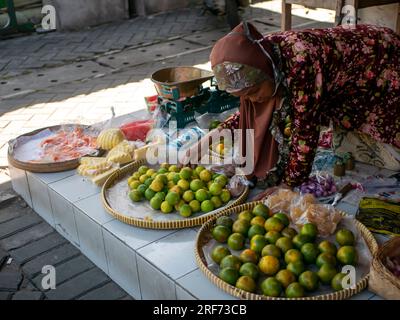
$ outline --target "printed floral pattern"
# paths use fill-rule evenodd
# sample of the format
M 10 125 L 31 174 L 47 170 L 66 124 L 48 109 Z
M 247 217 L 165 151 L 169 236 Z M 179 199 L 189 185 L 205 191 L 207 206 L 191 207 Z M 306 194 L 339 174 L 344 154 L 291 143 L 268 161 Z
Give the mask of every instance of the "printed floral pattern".
M 284 105 L 276 111 L 271 129 L 280 145 L 279 149 L 280 157 L 277 167 L 285 168 L 282 173 L 284 182 L 292 186 L 300 185 L 310 174 L 318 142 L 321 125 L 328 125 L 330 121 L 344 130 L 364 132 L 377 141 L 400 147 L 400 37 L 390 29 L 367 25 L 360 25 L 354 28 L 339 27 L 327 29 L 315 29 L 300 31 L 290 31 L 268 35 L 264 38 L 274 44 L 275 54 L 281 65 L 280 70 L 284 77 L 283 86 Z M 282 139 L 282 131 L 284 127 L 284 119 L 288 114 L 292 118 L 291 139 Z

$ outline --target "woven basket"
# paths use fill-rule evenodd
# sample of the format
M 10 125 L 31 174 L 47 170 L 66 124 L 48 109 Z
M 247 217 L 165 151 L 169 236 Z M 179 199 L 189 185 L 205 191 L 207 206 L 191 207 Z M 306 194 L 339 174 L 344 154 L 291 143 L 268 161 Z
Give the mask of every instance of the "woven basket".
M 370 272 L 369 286 L 369 290 L 387 299 L 400 300 L 400 279 L 390 272 L 384 264 L 386 257 L 393 255 L 394 253 L 399 254 L 400 246 L 400 237 L 394 237 L 386 242 L 379 248 L 377 252 L 374 256 L 372 262 Z
M 243 203 L 247 198 L 250 189 L 247 186 L 242 194 L 229 205 L 225 207 L 223 207 L 208 214 L 204 214 L 196 217 L 184 219 L 163 221 L 158 221 L 146 220 L 129 216 L 117 211 L 112 208 L 107 200 L 106 195 L 107 190 L 117 182 L 126 177 L 127 174 L 130 174 L 138 169 L 141 165 L 146 164 L 144 160 L 140 161 L 134 162 L 114 172 L 106 181 L 102 188 L 102 203 L 106 210 L 117 219 L 125 223 L 143 228 L 156 229 L 173 229 L 188 228 L 201 225 L 210 219 L 219 215 L 222 211 L 233 207 Z
M 211 230 L 214 225 L 217 218 L 223 215 L 228 216 L 233 214 L 237 214 L 245 210 L 252 210 L 254 206 L 263 202 L 261 201 L 257 201 L 243 204 L 223 211 L 216 217 L 206 222 L 199 231 L 197 236 L 195 248 L 195 255 L 196 261 L 199 267 L 209 280 L 222 290 L 238 298 L 248 300 L 295 300 L 290 298 L 264 296 L 260 294 L 250 293 L 230 285 L 222 280 L 209 269 L 202 248 L 207 243 L 212 239 Z M 346 299 L 360 292 L 366 288 L 368 284 L 368 279 L 369 275 L 367 274 L 357 282 L 355 288 L 349 288 L 327 294 L 306 297 L 298 298 L 294 298 L 297 300 L 341 300 Z M 377 251 L 378 246 L 375 239 L 369 230 L 362 224 L 356 220 L 354 220 L 356 226 L 365 240 L 371 252 L 373 253 Z M 343 211 L 342 215 L 346 215 Z
M 74 169 L 78 167 L 80 158 L 60 162 L 44 163 L 40 163 L 26 162 L 20 161 L 14 158 L 11 145 L 9 146 L 7 155 L 8 159 L 8 163 L 12 165 L 13 167 L 32 172 L 47 173 L 61 172 Z M 48 129 L 57 129 L 63 127 L 60 125 L 52 126 L 35 130 L 31 132 L 24 134 L 13 140 L 16 140 L 24 136 L 33 136 L 42 131 Z M 101 156 L 104 151 L 99 149 L 96 154 L 91 156 Z M 74 126 L 74 124 L 67 124 L 63 126 Z

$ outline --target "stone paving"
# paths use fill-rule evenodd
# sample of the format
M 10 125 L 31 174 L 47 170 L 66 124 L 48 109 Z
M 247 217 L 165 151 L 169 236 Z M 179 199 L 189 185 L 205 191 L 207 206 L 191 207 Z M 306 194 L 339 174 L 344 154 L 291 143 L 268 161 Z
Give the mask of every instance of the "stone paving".
M 126 299 L 132 299 L 126 292 L 117 285 L 102 271 L 98 268 L 77 249 L 65 239 L 28 207 L 26 203 L 11 190 L 0 191 L 0 198 L 7 194 L 7 200 L 0 201 L 0 300 L 27 300 L 58 299 L 64 300 L 71 299 L 81 299 L 92 300 L 105 299 L 109 300 Z M 42 271 L 43 266 L 48 264 L 55 266 L 56 276 L 56 290 L 44 290 L 42 286 L 42 279 L 45 275 Z
M 44 126 L 75 122 L 91 124 L 109 119 L 111 115 L 110 107 L 114 107 L 117 116 L 145 108 L 144 97 L 155 94 L 155 90 L 150 78 L 151 73 L 162 67 L 184 65 L 197 66 L 208 68 L 209 53 L 214 42 L 228 32 L 225 21 L 211 15 L 201 16 L 199 8 L 190 8 L 150 17 L 142 17 L 76 32 L 35 35 L 0 41 L 0 168 L 7 168 L 6 154 L 9 140 L 19 135 Z M 130 297 L 76 249 L 57 233 L 29 208 L 25 202 L 8 190 L 8 196 L 0 197 L 0 299 L 130 299 Z M 279 31 L 280 14 L 257 7 L 247 9 L 244 17 L 254 23 L 263 33 Z M 41 289 L 41 267 L 51 261 L 57 268 L 57 290 L 45 291 Z M 330 26 L 328 24 L 295 17 L 293 24 L 299 28 Z M 0 173 L 0 185 L 8 180 L 7 172 Z

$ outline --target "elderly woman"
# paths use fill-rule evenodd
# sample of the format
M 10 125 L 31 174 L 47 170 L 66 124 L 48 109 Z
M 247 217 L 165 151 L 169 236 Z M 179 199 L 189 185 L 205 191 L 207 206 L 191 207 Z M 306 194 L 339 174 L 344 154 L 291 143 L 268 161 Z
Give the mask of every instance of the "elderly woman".
M 372 144 L 381 145 L 393 159 L 398 159 L 393 168 L 399 167 L 400 149 L 400 37 L 389 29 L 366 25 L 360 25 L 353 28 L 338 27 L 327 29 L 315 29 L 271 34 L 264 37 L 250 24 L 242 23 L 215 44 L 210 57 L 211 63 L 219 88 L 240 97 L 239 129 L 254 129 L 254 175 L 260 184 L 266 187 L 282 182 L 294 187 L 305 181 L 310 173 L 319 138 L 320 127 L 331 122 L 340 129 L 365 138 Z M 357 160 L 357 150 L 353 151 Z

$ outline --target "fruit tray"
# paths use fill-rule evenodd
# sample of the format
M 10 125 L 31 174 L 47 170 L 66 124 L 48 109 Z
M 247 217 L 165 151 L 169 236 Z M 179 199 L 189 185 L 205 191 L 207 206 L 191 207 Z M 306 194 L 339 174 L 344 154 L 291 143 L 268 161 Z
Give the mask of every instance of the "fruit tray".
M 246 200 L 249 190 L 247 186 L 238 197 L 233 198 L 222 207 L 206 213 L 202 212 L 198 212 L 186 218 L 175 212 L 164 214 L 151 208 L 149 203 L 133 202 L 128 198 L 129 188 L 127 181 L 128 177 L 137 170 L 141 166 L 147 163 L 143 160 L 130 164 L 118 170 L 109 177 L 103 186 L 102 191 L 102 201 L 106 211 L 122 222 L 139 227 L 153 229 L 173 229 L 186 228 L 201 225 L 211 218 L 215 217 L 222 211 L 242 203 Z
M 220 266 L 212 258 L 212 251 L 218 246 L 230 249 L 230 253 L 225 250 L 223 257 L 230 254 L 238 256 L 239 251 L 232 249 L 232 241 L 230 247 L 225 244 L 221 244 L 214 239 L 212 231 L 218 218 L 226 216 L 234 219 L 242 212 L 246 210 L 252 211 L 255 206 L 264 203 L 261 201 L 242 204 L 225 210 L 205 223 L 199 231 L 196 239 L 195 252 L 196 261 L 199 267 L 209 280 L 222 290 L 240 299 L 255 300 L 286 300 L 290 299 L 307 300 L 341 300 L 346 299 L 360 292 L 366 288 L 368 284 L 370 262 L 373 254 L 377 251 L 378 247 L 376 240 L 368 229 L 361 223 L 355 219 L 351 219 L 346 213 L 340 212 L 346 222 L 348 227 L 350 222 L 350 227 L 356 235 L 356 250 L 361 254 L 356 265 L 356 284 L 347 289 L 339 288 L 335 292 L 331 287 L 319 285 L 319 279 L 316 283 L 315 291 L 310 293 L 304 294 L 300 297 L 295 297 L 289 298 L 279 293 L 285 290 L 283 286 L 275 296 L 264 295 L 262 291 L 262 286 L 257 289 L 256 283 L 260 284 L 269 277 L 260 272 L 259 266 L 254 269 L 258 270 L 253 279 L 257 279 L 252 286 L 252 292 L 246 291 L 236 285 L 232 285 L 220 278 Z M 236 272 L 233 280 L 228 280 L 232 283 L 243 277 Z M 258 263 L 258 256 L 255 256 L 254 263 Z M 302 273 L 307 269 L 303 268 L 298 274 Z M 277 279 L 275 274 L 269 278 Z M 240 249 L 249 248 L 246 245 Z M 239 267 L 242 263 L 239 258 Z M 310 268 L 309 264 L 306 268 Z M 241 282 L 241 286 L 245 282 Z

